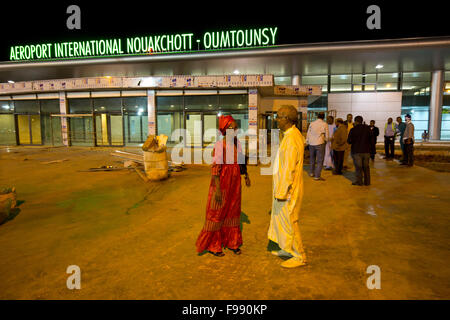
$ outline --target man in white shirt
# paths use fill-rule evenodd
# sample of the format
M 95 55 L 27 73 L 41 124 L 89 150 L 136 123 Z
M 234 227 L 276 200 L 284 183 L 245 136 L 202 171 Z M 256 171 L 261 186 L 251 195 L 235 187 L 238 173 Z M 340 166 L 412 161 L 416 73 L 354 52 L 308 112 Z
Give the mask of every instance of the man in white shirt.
M 317 120 L 313 121 L 310 125 L 308 129 L 306 141 L 309 146 L 310 158 L 310 171 L 309 175 L 317 181 L 324 180 L 321 176 L 321 174 L 325 152 L 326 143 L 329 139 L 329 133 L 328 124 L 324 121 L 325 113 L 319 113 Z

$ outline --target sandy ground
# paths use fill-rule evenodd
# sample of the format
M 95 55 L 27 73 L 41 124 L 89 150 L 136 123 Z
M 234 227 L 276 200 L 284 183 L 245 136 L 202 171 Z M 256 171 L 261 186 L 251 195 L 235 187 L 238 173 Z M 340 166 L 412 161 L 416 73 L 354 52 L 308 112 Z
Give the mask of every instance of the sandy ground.
M 289 299 L 450 299 L 450 293 L 450 174 L 437 172 L 421 167 L 405 168 L 392 161 L 387 162 L 377 157 L 372 169 L 372 187 L 356 187 L 351 185 L 352 172 L 342 176 L 332 176 L 328 170 L 323 173 L 324 181 L 312 181 L 304 171 L 305 189 L 301 219 L 301 229 L 309 266 L 295 269 L 280 268 L 282 260 L 268 253 L 267 232 L 271 202 L 271 176 L 260 176 L 260 167 L 249 167 L 252 188 L 243 187 L 242 201 L 243 255 L 237 256 L 228 250 L 222 259 L 208 254 L 196 255 L 195 241 L 203 225 L 210 174 L 209 166 L 191 165 L 185 171 L 174 173 L 167 181 L 145 184 L 134 171 L 78 172 L 103 165 L 120 165 L 119 159 L 109 155 L 112 149 L 74 148 L 0 148 L 0 186 L 16 186 L 19 204 L 13 219 L 0 226 L 0 299 Z M 70 290 L 66 288 L 67 268 L 72 264 L 81 268 L 81 290 Z M 365 284 L 369 275 L 366 271 L 371 264 L 381 268 L 381 289 L 369 290 Z M 59 163 L 45 164 L 41 162 L 60 159 L 70 159 Z

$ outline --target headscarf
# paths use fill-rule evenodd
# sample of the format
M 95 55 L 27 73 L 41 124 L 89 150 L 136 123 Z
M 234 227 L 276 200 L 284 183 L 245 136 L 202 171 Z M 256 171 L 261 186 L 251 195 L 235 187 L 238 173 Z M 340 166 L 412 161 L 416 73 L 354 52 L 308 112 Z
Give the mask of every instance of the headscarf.
M 219 129 L 223 136 L 224 134 L 224 137 L 226 133 L 226 129 L 230 126 L 231 123 L 235 121 L 233 117 L 230 115 L 226 115 L 228 116 L 220 116 L 219 119 Z

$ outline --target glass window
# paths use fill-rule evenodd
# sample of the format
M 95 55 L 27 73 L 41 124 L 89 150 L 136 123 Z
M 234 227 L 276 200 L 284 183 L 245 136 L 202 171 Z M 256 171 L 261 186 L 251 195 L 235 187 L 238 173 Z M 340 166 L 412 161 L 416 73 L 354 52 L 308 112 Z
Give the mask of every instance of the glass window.
M 352 89 L 352 79 L 351 75 L 331 75 L 330 92 L 345 91 L 351 91 Z
M 244 94 L 240 95 L 219 95 L 219 106 L 220 110 L 245 110 L 245 112 L 248 108 L 248 95 Z
M 174 132 L 179 129 L 184 129 L 184 120 L 182 112 L 167 112 L 161 111 L 157 113 L 157 135 L 164 134 L 168 136 L 168 140 L 167 145 L 172 146 L 179 143 L 183 140 L 183 132 L 179 131 L 177 135 L 174 135 Z
M 281 77 L 274 77 L 274 84 L 277 85 L 291 85 L 292 83 L 292 78 L 289 76 L 285 76 Z
M 363 75 L 361 74 L 353 74 L 352 77 L 352 83 L 355 84 L 362 84 L 364 82 L 363 77 Z
M 60 108 L 59 101 L 57 100 L 40 100 L 41 113 L 50 114 L 60 114 Z
M 39 112 L 39 105 L 37 100 L 15 100 L 14 103 L 15 109 L 15 113 L 27 113 L 32 114 L 30 113 L 38 114 Z
M 12 101 L 0 101 L 0 114 L 10 114 L 14 112 L 14 105 Z
M 422 134 L 424 130 L 429 130 L 428 126 L 429 124 L 429 111 L 430 97 L 429 93 L 426 95 L 419 95 L 412 91 L 404 91 L 402 97 L 402 106 L 401 113 L 402 117 L 409 113 L 412 117 L 412 121 L 415 127 L 415 139 L 422 139 Z
M 94 98 L 93 101 L 94 111 L 97 112 L 122 112 L 122 105 L 121 98 Z
M 218 109 L 218 95 L 200 95 L 198 96 L 186 96 L 184 97 L 185 101 L 185 110 L 189 111 L 194 110 L 210 111 L 214 111 Z
M 394 90 L 394 91 L 398 89 L 397 83 L 393 82 L 389 83 L 377 83 L 377 91 L 384 90 Z
M 327 92 L 328 88 L 328 75 L 320 75 L 318 76 L 302 76 L 301 80 L 301 84 L 304 85 L 321 85 L 322 87 L 322 92 Z
M 349 84 L 332 84 L 330 88 L 330 92 L 347 91 L 351 91 L 351 87 L 352 87 L 351 83 L 347 83 Z
M 446 71 L 444 75 L 445 79 L 445 81 L 450 81 L 450 71 Z
M 301 80 L 301 84 L 304 85 L 327 85 L 328 81 L 328 76 L 326 75 L 322 75 L 320 76 L 302 76 Z
M 366 74 L 365 77 L 365 82 L 363 83 L 376 83 L 377 79 L 377 75 L 375 74 Z
M 378 75 L 377 82 L 382 83 L 386 82 L 388 83 L 395 82 L 395 83 L 397 82 L 399 77 L 398 73 L 379 73 Z
M 148 135 L 148 120 L 147 97 L 128 97 L 123 99 L 124 120 L 125 134 L 125 143 L 128 145 L 138 145 L 144 143 Z
M 0 145 L 16 145 L 16 140 L 15 121 L 13 113 L 13 106 L 12 101 L 0 101 Z
M 325 94 L 323 94 L 323 95 L 317 98 L 317 97 L 308 96 L 308 104 L 307 108 L 310 109 L 320 108 L 321 109 L 325 108 L 325 110 L 327 110 L 328 102 L 328 96 Z
M 92 113 L 92 111 L 91 102 L 89 98 L 80 98 L 76 99 L 68 99 L 69 113 L 74 114 Z
M 182 111 L 183 109 L 183 97 L 181 96 L 157 96 L 156 99 L 156 107 L 158 111 Z
M 344 84 L 351 83 L 351 75 L 331 75 L 331 84 L 333 88 L 333 84 Z
M 69 130 L 70 140 L 71 144 L 75 146 L 94 146 L 94 136 L 93 117 L 89 117 L 85 116 L 86 117 L 73 117 L 69 118 L 69 124 L 70 132 Z
M 450 95 L 444 95 L 443 98 L 442 116 L 441 131 L 441 139 L 446 140 L 450 140 Z
M 404 83 L 405 82 L 430 82 L 431 80 L 431 72 L 406 72 L 402 75 Z
M 127 98 L 123 98 L 123 108 L 124 114 L 134 114 L 147 115 L 148 111 L 147 104 L 147 98 L 145 97 L 125 97 Z

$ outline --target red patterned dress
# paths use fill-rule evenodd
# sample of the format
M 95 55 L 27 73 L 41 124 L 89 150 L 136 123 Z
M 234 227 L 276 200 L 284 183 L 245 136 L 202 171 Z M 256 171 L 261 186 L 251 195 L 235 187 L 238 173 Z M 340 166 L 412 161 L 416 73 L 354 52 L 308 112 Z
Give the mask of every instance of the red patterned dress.
M 226 144 L 225 139 L 216 142 L 213 153 L 212 174 L 209 191 L 206 210 L 206 220 L 203 228 L 196 242 L 197 252 L 202 252 L 206 250 L 213 252 L 221 252 L 223 247 L 231 249 L 238 249 L 242 244 L 242 235 L 240 227 L 241 203 L 241 181 L 240 168 L 237 159 L 237 153 L 242 151 L 239 142 L 231 144 L 231 148 L 234 148 L 234 157 L 233 161 L 227 161 L 226 152 Z M 215 199 L 216 186 L 214 176 L 219 176 L 220 183 L 220 187 L 222 194 L 222 200 L 219 204 Z

